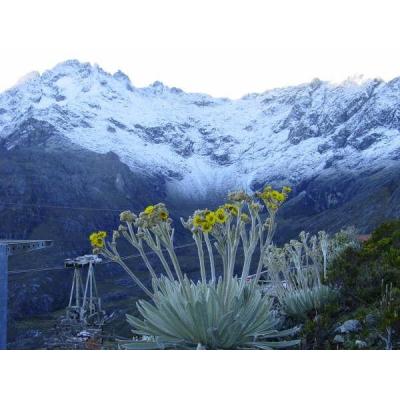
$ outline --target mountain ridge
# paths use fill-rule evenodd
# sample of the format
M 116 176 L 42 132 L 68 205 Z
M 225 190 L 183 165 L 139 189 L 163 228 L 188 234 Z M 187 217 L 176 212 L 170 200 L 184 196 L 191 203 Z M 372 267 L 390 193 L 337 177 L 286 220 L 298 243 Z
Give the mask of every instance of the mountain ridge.
M 399 155 L 400 99 L 399 77 L 388 82 L 377 79 L 367 80 L 361 83 L 348 80 L 341 84 L 333 84 L 316 79 L 306 84 L 269 90 L 259 94 L 249 94 L 237 100 L 217 98 L 204 94 L 184 92 L 180 89 L 168 87 L 159 82 L 143 88 L 135 88 L 127 75 L 120 71 L 111 75 L 96 65 L 69 60 L 40 75 L 35 74 L 29 79 L 0 95 L 0 138 L 5 138 L 19 129 L 25 119 L 31 118 L 53 124 L 63 136 L 85 149 L 99 153 L 114 152 L 132 171 L 149 176 L 161 174 L 166 178 L 168 195 L 173 199 L 206 199 L 217 187 L 218 195 L 235 188 L 253 190 L 266 181 L 295 186 L 329 168 L 341 168 L 361 171 L 385 162 L 395 161 Z

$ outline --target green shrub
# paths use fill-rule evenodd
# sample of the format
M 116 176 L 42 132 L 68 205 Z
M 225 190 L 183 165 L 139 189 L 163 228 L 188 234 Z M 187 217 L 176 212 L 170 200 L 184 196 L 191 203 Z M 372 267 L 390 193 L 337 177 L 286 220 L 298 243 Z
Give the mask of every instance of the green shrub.
M 337 302 L 337 298 L 334 300 L 320 308 L 318 314 L 312 318 L 309 318 L 305 320 L 301 334 L 302 349 L 336 349 L 337 346 L 332 342 L 335 335 L 334 328 L 340 316 L 340 308 Z
M 390 221 L 379 226 L 372 234 L 370 239 L 358 248 L 348 248 L 333 261 L 328 271 L 328 283 L 338 289 L 340 296 L 342 315 L 353 316 L 362 320 L 368 314 L 376 319 L 376 323 L 366 328 L 365 336 L 377 336 L 379 343 L 373 347 L 389 349 L 398 346 L 397 341 L 400 337 L 400 320 L 399 316 L 400 302 L 400 221 Z
M 348 248 L 333 261 L 328 271 L 328 282 L 338 288 L 346 300 L 347 305 L 352 308 L 362 305 L 370 305 L 379 301 L 382 294 L 382 285 L 391 284 L 395 287 L 400 287 L 400 221 L 394 221 L 383 224 L 373 232 L 370 239 L 365 244 L 359 248 Z

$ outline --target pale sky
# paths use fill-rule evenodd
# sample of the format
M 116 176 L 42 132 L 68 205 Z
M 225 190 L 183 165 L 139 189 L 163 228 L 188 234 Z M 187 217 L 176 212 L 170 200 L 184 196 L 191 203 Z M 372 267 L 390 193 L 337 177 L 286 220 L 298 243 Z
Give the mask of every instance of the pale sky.
M 126 73 L 137 87 L 146 86 L 158 79 L 168 86 L 175 86 L 187 91 L 202 92 L 217 96 L 236 98 L 251 92 L 261 92 L 267 89 L 305 82 L 317 77 L 324 80 L 340 81 L 350 76 L 363 74 L 367 77 L 378 77 L 389 79 L 400 75 L 400 8 L 399 1 L 311 0 L 240 1 L 230 0 L 144 0 L 140 1 L 126 0 L 51 0 L 0 0 L 0 91 L 12 86 L 23 76 L 33 70 L 42 72 L 67 59 L 75 58 L 85 62 L 97 63 L 111 74 L 119 69 Z

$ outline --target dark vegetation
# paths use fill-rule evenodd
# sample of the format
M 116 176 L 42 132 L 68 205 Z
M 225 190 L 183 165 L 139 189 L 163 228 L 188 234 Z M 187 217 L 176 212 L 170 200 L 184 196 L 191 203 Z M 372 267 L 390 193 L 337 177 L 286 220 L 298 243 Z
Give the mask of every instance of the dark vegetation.
M 360 248 L 349 248 L 333 261 L 328 270 L 327 284 L 339 291 L 337 298 L 319 310 L 310 312 L 304 320 L 287 319 L 284 324 L 288 326 L 301 325 L 301 349 L 400 349 L 400 220 L 383 223 L 373 232 L 369 240 L 361 244 Z M 105 281 L 100 286 L 100 291 L 105 294 L 104 302 L 109 313 L 117 310 L 117 317 L 107 331 L 128 337 L 130 332 L 124 316 L 126 312 L 137 313 L 134 303 L 138 298 L 135 290 L 130 281 L 117 266 L 110 265 L 105 271 L 99 272 Z M 15 340 L 23 330 L 26 334 L 19 339 L 28 347 L 32 344 L 45 347 L 46 335 L 40 334 L 42 326 L 44 332 L 53 326 L 61 311 L 45 315 L 28 317 L 11 324 L 10 336 Z M 190 269 L 195 259 L 189 249 L 180 252 L 186 267 Z M 38 332 L 39 337 L 28 334 Z M 21 347 L 15 342 L 11 347 Z M 352 325 L 347 321 L 353 321 Z
M 338 290 L 339 295 L 335 301 L 328 305 L 305 321 L 302 329 L 303 348 L 312 349 L 330 349 L 334 348 L 357 349 L 365 348 L 372 349 L 399 349 L 400 343 L 400 221 L 391 221 L 382 224 L 373 232 L 370 238 L 358 248 L 348 248 L 338 257 L 331 264 L 328 272 L 327 283 Z

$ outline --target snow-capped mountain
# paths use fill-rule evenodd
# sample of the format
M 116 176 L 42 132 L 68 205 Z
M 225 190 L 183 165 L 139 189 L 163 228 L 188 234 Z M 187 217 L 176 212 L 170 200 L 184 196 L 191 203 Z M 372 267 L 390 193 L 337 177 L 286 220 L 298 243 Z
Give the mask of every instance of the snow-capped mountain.
M 121 72 L 110 75 L 99 67 L 72 60 L 62 63 L 42 74 L 32 73 L 20 81 L 16 86 L 0 95 L 0 136 L 9 150 L 25 137 L 20 128 L 28 120 L 42 121 L 56 128 L 58 135 L 83 148 L 98 153 L 114 152 L 132 171 L 148 176 L 159 175 L 166 177 L 166 190 L 170 197 L 182 197 L 205 198 L 213 192 L 223 193 L 232 188 L 253 188 L 266 181 L 296 185 L 329 170 L 345 170 L 360 173 L 364 170 L 395 163 L 400 156 L 400 78 L 387 82 L 378 79 L 359 82 L 351 79 L 338 85 L 315 80 L 307 84 L 248 95 L 238 100 L 233 100 L 194 93 L 186 93 L 179 89 L 166 87 L 158 81 L 146 88 L 135 88 L 129 78 Z

